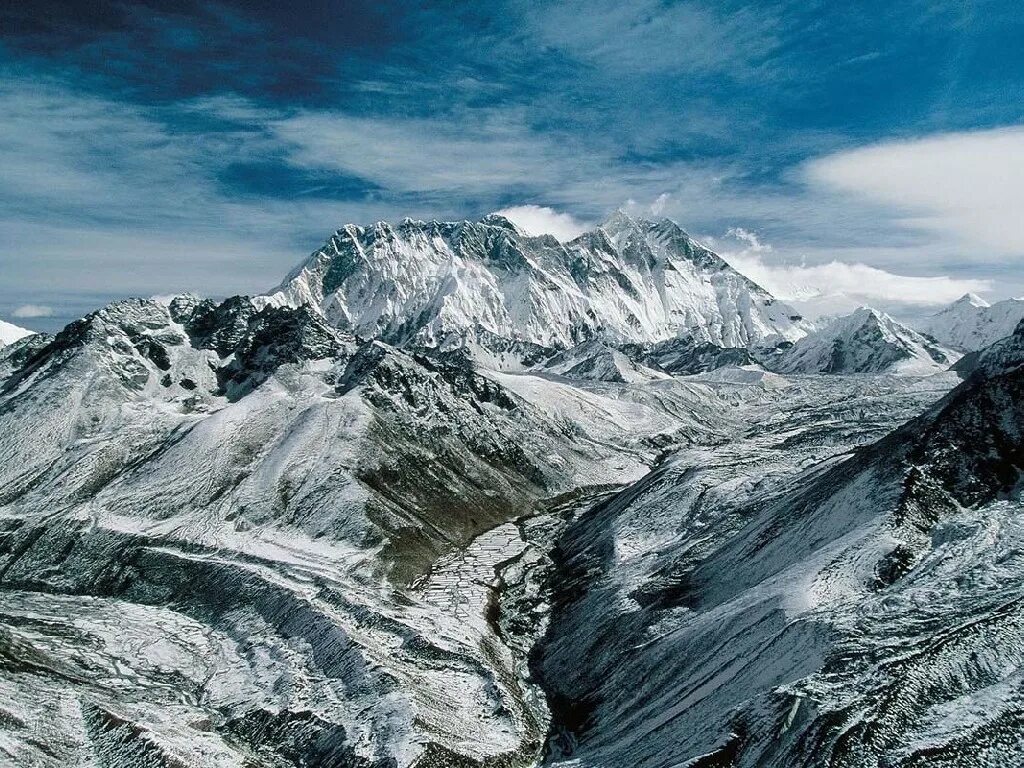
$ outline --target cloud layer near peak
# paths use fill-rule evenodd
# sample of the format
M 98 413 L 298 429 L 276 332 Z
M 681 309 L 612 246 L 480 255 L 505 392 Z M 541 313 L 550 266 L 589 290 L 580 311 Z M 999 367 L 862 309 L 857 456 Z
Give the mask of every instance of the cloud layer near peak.
M 534 235 L 549 234 L 564 242 L 572 239 L 588 229 L 591 225 L 580 221 L 566 213 L 559 212 L 549 207 L 528 204 L 505 208 L 495 212 L 504 216 L 529 234 Z
M 809 317 L 814 318 L 846 313 L 860 306 L 872 306 L 906 318 L 919 317 L 968 293 L 990 292 L 993 287 L 989 280 L 951 277 L 946 275 L 922 276 L 900 274 L 862 263 L 836 260 L 811 265 L 786 263 L 773 254 L 772 246 L 762 242 L 755 233 L 734 227 L 722 238 L 706 238 L 732 266 L 752 279 L 777 297 L 795 305 Z

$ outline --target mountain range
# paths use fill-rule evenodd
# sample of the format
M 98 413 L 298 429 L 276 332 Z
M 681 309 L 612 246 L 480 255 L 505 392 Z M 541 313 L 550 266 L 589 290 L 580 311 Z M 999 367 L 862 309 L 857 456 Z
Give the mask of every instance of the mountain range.
M 506 219 L 344 226 L 266 295 L 216 301 L 195 296 L 114 302 L 51 335 L 10 336 L 0 353 L 0 760 L 34 766 L 341 766 L 358 768 L 831 766 L 845 768 L 1012 765 L 1021 761 L 1024 562 L 1020 468 L 1024 466 L 1024 322 L 1012 322 L 1017 304 L 960 301 L 919 332 L 867 307 L 817 329 L 670 221 L 649 222 L 620 213 L 570 242 L 527 235 Z

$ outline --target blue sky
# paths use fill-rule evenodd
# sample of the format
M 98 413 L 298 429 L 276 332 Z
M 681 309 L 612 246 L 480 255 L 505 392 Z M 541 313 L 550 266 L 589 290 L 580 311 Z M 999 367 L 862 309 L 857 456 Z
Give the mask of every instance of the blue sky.
M 402 218 L 475 218 L 493 210 L 509 210 L 524 226 L 567 236 L 621 206 L 643 215 L 672 217 L 787 299 L 841 292 L 909 316 L 972 289 L 992 299 L 1023 293 L 1024 217 L 1019 214 L 1024 186 L 1024 13 L 1015 2 L 604 2 L 389 3 L 385 2 L 34 2 L 3 10 L 0 35 L 0 317 L 48 331 L 115 297 L 192 291 L 218 295 L 265 290 L 340 224 Z

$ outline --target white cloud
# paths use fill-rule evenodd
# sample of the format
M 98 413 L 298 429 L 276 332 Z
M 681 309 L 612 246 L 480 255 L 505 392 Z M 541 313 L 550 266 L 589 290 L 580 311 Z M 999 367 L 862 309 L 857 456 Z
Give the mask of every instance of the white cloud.
M 12 312 L 13 317 L 21 319 L 50 317 L 54 315 L 54 309 L 48 306 L 35 304 L 25 304 L 15 308 Z
M 772 261 L 773 248 L 760 240 L 756 233 L 740 228 L 733 228 L 722 238 L 704 238 L 733 266 L 777 297 L 794 305 L 811 318 L 844 313 L 864 304 L 898 314 L 920 314 L 922 310 L 948 304 L 968 292 L 983 293 L 991 291 L 993 287 L 989 280 L 937 276 L 919 276 L 898 274 L 862 263 L 835 260 L 814 265 L 781 263 Z
M 913 140 L 887 142 L 833 154 L 811 161 L 804 169 L 808 180 L 816 187 L 853 195 L 867 201 L 895 209 L 902 224 L 953 238 L 978 252 L 987 249 L 1002 255 L 1024 257 L 1024 218 L 1020 212 L 1024 191 L 1024 125 L 984 131 L 941 134 Z
M 759 253 L 773 250 L 772 246 L 766 243 L 762 243 L 756 233 L 740 227 L 732 227 L 726 233 L 726 237 L 732 237 L 742 242 L 747 244 L 746 251 L 753 253 Z
M 652 215 L 659 216 L 663 214 L 671 197 L 668 193 L 661 193 L 650 207 L 650 211 Z
M 556 211 L 550 208 L 530 204 L 510 207 L 495 212 L 508 219 L 531 235 L 549 234 L 563 242 L 570 240 L 587 230 L 589 225 L 576 219 L 568 214 Z
M 271 123 L 274 135 L 288 147 L 287 162 L 302 168 L 339 171 L 369 180 L 389 190 L 418 193 L 462 194 L 471 197 L 493 193 L 497 188 L 515 186 L 553 186 L 570 173 L 598 167 L 605 159 L 591 158 L 584 161 L 567 155 L 559 142 L 525 128 L 522 115 L 514 110 L 477 109 L 442 118 L 373 118 L 355 117 L 338 112 L 300 112 Z

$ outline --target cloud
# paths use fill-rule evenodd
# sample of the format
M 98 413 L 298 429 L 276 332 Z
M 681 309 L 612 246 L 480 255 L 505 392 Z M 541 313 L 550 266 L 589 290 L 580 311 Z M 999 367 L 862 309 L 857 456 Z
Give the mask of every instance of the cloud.
M 11 313 L 13 317 L 21 319 L 40 318 L 52 317 L 55 313 L 53 308 L 49 306 L 34 304 L 24 304 L 15 308 Z
M 395 193 L 442 194 L 449 199 L 491 197 L 508 190 L 551 190 L 572 179 L 591 178 L 609 170 L 609 157 L 594 154 L 579 156 L 568 153 L 556 136 L 529 130 L 522 113 L 514 109 L 478 108 L 440 117 L 358 117 L 335 111 L 302 112 L 271 122 L 271 131 L 285 145 L 285 160 L 293 166 L 315 170 L 331 170 L 363 178 Z
M 682 73 L 694 75 L 721 72 L 737 77 L 755 77 L 756 69 L 781 43 L 775 9 L 770 6 L 743 6 L 730 12 L 706 3 L 686 1 L 668 4 L 654 0 L 638 0 L 626 3 L 609 0 L 572 0 L 548 6 L 530 4 L 527 20 L 539 38 L 548 44 L 603 67 L 629 71 Z
M 811 318 L 844 313 L 864 304 L 905 316 L 919 316 L 924 310 L 950 303 L 966 293 L 989 293 L 993 287 L 989 280 L 945 276 L 919 276 L 899 274 L 862 263 L 835 260 L 814 265 L 782 263 L 774 258 L 772 246 L 762 242 L 756 233 L 740 228 L 732 228 L 721 238 L 704 238 L 734 267 L 777 297 L 793 304 Z
M 1024 197 L 1024 125 L 983 131 L 940 134 L 912 140 L 886 142 L 836 153 L 808 162 L 804 169 L 807 180 L 814 186 L 830 191 L 844 193 L 889 209 L 898 222 L 905 226 L 955 238 L 965 249 L 964 258 L 977 257 L 979 251 L 989 250 L 1001 255 L 1024 258 L 1024 217 L 1020 213 L 1021 201 Z
M 528 233 L 534 235 L 549 234 L 563 242 L 570 240 L 587 230 L 591 225 L 580 221 L 568 214 L 558 212 L 551 208 L 529 204 L 501 209 L 495 213 L 504 216 Z
M 761 242 L 756 233 L 740 227 L 732 227 L 726 233 L 726 237 L 732 237 L 741 242 L 746 243 L 746 251 L 752 253 L 759 253 L 773 250 L 771 245 Z

